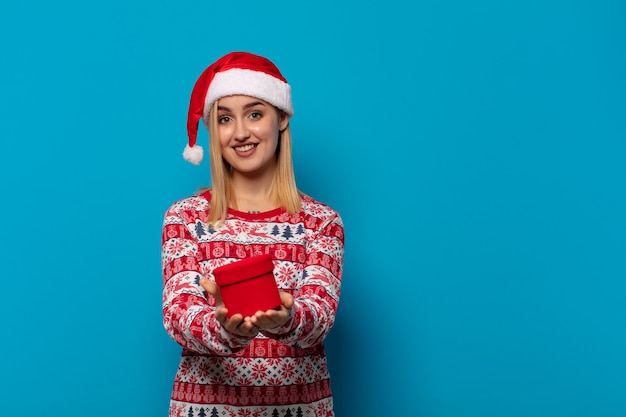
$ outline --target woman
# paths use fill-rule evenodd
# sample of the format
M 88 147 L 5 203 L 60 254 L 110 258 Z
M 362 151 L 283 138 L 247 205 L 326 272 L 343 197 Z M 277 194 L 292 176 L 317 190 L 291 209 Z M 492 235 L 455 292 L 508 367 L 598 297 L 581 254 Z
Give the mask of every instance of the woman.
M 293 114 L 291 88 L 276 66 L 265 58 L 245 52 L 233 52 L 219 59 L 202 73 L 192 91 L 187 125 L 189 140 L 183 155 L 186 160 L 199 165 L 204 153 L 196 143 L 198 122 L 201 118 L 209 131 L 212 188 L 174 203 L 165 214 L 162 244 L 164 326 L 171 337 L 182 346 L 182 358 L 175 378 L 169 416 L 333 416 L 333 405 L 323 341 L 333 325 L 340 293 L 344 246 L 343 225 L 339 214 L 331 208 L 299 192 L 296 186 L 292 161 L 289 119 Z M 240 314 L 230 314 L 222 302 L 213 272 L 218 267 L 260 254 L 271 254 L 282 306 L 245 317 Z

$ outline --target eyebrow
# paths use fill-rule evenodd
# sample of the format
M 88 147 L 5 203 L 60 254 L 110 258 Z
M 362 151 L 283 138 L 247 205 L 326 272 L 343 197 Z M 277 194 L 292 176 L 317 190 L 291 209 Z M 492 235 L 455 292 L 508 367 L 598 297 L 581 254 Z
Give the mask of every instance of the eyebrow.
M 257 105 L 261 105 L 265 106 L 265 104 L 263 102 L 259 101 L 256 101 L 245 104 L 243 107 L 245 109 L 249 109 L 247 108 L 253 107 Z M 231 109 L 225 106 L 219 105 L 218 106 L 218 110 L 227 111 L 231 111 Z

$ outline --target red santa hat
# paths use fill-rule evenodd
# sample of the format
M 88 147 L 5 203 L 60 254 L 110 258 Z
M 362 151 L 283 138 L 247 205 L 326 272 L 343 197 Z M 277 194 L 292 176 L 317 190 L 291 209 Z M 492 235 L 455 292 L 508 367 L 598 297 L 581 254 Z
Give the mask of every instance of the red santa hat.
M 266 58 L 246 52 L 232 52 L 222 57 L 205 69 L 196 82 L 191 95 L 187 121 L 188 143 L 183 152 L 184 159 L 196 165 L 203 161 L 203 148 L 196 144 L 199 119 L 207 120 L 208 113 L 215 101 L 223 97 L 234 95 L 245 95 L 261 99 L 275 106 L 289 115 L 293 116 L 293 108 L 291 96 L 291 88 L 276 66 Z

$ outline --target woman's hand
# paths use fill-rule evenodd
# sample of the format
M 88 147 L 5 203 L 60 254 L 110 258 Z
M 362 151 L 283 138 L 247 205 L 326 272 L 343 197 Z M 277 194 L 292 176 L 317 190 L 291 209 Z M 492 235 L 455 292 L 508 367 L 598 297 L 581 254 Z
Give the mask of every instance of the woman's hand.
M 234 314 L 232 317 L 228 318 L 228 311 L 224 306 L 218 286 L 213 282 L 206 278 L 200 278 L 200 285 L 210 294 L 215 298 L 216 304 L 215 317 L 228 332 L 241 336 L 252 338 L 256 336 L 259 331 L 259 327 L 253 323 L 250 317 L 244 317 L 240 314 Z
M 280 295 L 282 303 L 280 307 L 262 312 L 264 311 L 257 311 L 253 316 L 249 317 L 251 323 L 259 328 L 269 330 L 284 325 L 289 320 L 291 311 L 294 301 L 293 296 L 284 292 L 280 292 Z

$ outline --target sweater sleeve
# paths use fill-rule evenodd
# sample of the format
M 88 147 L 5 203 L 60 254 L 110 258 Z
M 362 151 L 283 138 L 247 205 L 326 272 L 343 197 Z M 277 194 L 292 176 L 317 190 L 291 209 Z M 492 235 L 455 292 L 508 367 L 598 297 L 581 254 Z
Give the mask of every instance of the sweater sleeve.
M 215 300 L 203 290 L 199 283 L 202 273 L 197 257 L 198 249 L 197 241 L 174 205 L 165 214 L 162 233 L 162 248 L 163 290 L 162 307 L 164 327 L 169 335 L 181 346 L 192 351 L 204 354 L 227 355 L 234 353 L 249 345 L 252 339 L 238 336 L 226 331 L 215 318 Z
M 310 347 L 321 343 L 334 325 L 335 317 L 339 300 L 343 268 L 344 246 L 344 232 L 342 220 L 336 213 L 317 230 L 308 241 L 306 261 L 301 282 L 294 292 L 294 304 L 292 308 L 291 317 L 286 324 L 278 328 L 262 331 L 266 336 L 276 339 L 286 344 L 302 348 Z

